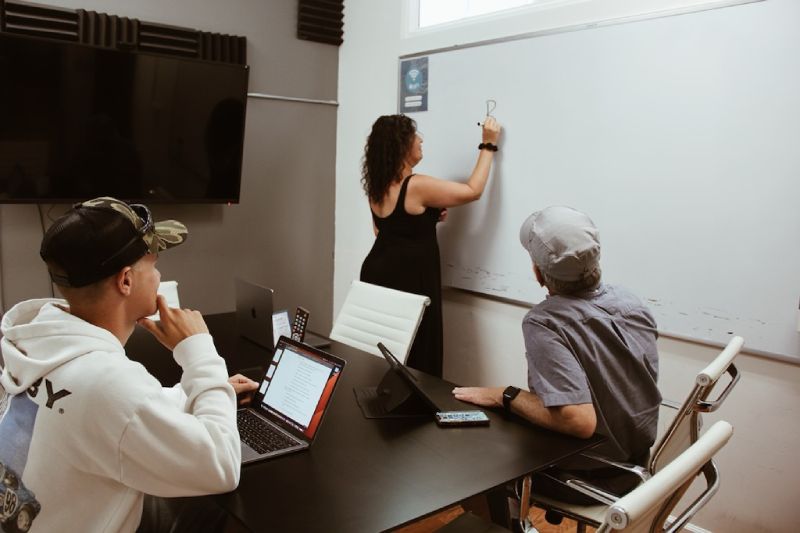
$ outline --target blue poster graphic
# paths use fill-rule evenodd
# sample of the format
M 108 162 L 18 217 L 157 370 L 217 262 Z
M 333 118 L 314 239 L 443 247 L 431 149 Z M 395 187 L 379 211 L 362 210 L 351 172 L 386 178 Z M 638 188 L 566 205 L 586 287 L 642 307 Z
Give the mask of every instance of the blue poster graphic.
M 428 107 L 428 57 L 421 57 L 401 61 L 400 66 L 400 91 L 399 112 L 404 113 L 427 111 Z

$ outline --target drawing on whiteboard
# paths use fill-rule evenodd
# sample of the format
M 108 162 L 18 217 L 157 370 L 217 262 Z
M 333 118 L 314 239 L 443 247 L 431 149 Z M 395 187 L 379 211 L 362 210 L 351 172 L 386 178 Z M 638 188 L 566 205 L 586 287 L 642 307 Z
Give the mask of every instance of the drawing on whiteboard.
M 489 117 L 493 116 L 492 113 L 496 108 L 497 106 L 496 101 L 492 99 L 487 99 L 486 102 L 486 117 Z M 482 127 L 484 125 L 479 121 L 477 125 Z

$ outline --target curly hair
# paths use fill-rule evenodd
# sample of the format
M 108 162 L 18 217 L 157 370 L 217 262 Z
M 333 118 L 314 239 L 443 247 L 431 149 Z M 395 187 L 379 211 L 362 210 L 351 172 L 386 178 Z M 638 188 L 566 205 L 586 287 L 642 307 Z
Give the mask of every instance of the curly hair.
M 405 115 L 385 115 L 378 118 L 373 125 L 371 132 L 366 142 L 364 155 L 362 161 L 362 176 L 361 181 L 364 189 L 370 200 L 375 203 L 380 203 L 386 194 L 390 185 L 397 177 L 403 166 L 405 158 L 412 145 L 416 131 L 416 122 Z

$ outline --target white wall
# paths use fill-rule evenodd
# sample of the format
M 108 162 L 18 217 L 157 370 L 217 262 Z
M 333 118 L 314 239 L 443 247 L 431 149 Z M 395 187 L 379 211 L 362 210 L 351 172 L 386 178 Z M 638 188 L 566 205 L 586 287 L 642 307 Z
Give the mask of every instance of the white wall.
M 345 42 L 339 53 L 339 114 L 337 126 L 336 201 L 336 239 L 334 269 L 334 315 L 339 308 L 351 280 L 358 277 L 360 266 L 373 241 L 369 210 L 359 182 L 359 165 L 366 136 L 376 116 L 397 112 L 397 56 L 458 44 L 586 22 L 600 2 L 573 2 L 562 12 L 542 10 L 528 14 L 515 13 L 513 17 L 496 17 L 484 23 L 443 29 L 416 36 L 404 36 L 407 16 L 402 2 L 391 0 L 347 0 L 345 7 Z M 738 361 L 743 377 L 721 412 L 708 418 L 707 423 L 723 417 L 736 427 L 734 438 L 721 455 L 722 488 L 715 498 L 692 522 L 711 531 L 794 531 L 800 519 L 800 508 L 794 503 L 800 499 L 800 464 L 792 459 L 800 445 L 800 429 L 797 424 L 800 402 L 800 367 L 744 354 Z M 526 385 L 524 355 L 520 329 L 524 308 L 457 290 L 447 290 L 444 295 L 445 345 L 445 377 L 458 383 L 492 385 Z M 689 391 L 692 377 L 718 350 L 691 343 L 661 338 L 659 345 L 661 360 L 660 385 L 666 399 L 680 400 Z M 678 8 L 699 2 L 674 0 L 651 0 L 633 3 L 616 0 L 602 3 L 609 10 L 604 18 L 618 18 L 644 12 Z M 424 160 L 417 169 L 425 172 Z

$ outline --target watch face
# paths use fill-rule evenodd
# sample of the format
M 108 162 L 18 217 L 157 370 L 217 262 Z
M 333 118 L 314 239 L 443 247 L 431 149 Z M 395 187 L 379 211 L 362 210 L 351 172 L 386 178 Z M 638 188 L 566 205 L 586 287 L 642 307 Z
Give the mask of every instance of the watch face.
M 508 411 L 510 408 L 510 402 L 519 394 L 520 390 L 519 388 L 513 386 L 509 386 L 504 390 L 503 395 L 503 405 L 504 409 Z
M 511 400 L 511 399 L 515 398 L 520 391 L 520 389 L 516 387 L 510 386 L 509 385 L 504 391 L 503 395 Z

